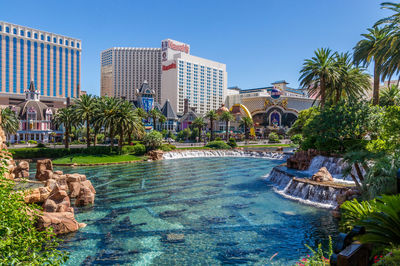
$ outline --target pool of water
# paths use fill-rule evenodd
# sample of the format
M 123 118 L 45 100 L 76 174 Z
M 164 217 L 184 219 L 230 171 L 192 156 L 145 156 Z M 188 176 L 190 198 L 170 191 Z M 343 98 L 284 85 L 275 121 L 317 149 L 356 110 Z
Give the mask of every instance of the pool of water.
M 310 207 L 285 199 L 273 192 L 272 187 L 262 179 L 273 167 L 281 163 L 280 161 L 254 158 L 223 158 L 199 158 L 170 160 L 121 165 L 74 168 L 76 169 L 56 167 L 66 173 L 75 172 L 86 174 L 97 190 L 95 206 L 76 209 L 76 220 L 87 223 L 87 227 L 76 232 L 63 236 L 64 242 L 62 248 L 71 253 L 67 265 L 116 264 L 123 265 L 212 265 L 235 264 L 264 265 L 291 265 L 301 257 L 310 253 L 304 245 L 316 247 L 319 242 L 326 243 L 329 235 L 336 235 L 337 225 L 327 210 Z M 176 243 L 168 242 L 168 234 L 180 234 L 181 241 Z

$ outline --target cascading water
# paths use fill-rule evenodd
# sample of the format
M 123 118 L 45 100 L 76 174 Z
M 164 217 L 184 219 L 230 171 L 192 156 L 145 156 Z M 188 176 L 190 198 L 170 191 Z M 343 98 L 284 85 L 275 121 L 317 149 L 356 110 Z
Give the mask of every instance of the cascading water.
M 236 150 L 186 150 L 182 151 L 174 151 L 168 152 L 163 154 L 163 159 L 173 159 L 188 158 L 211 157 L 248 157 L 263 158 L 270 159 L 283 160 L 287 157 L 285 154 L 270 152 L 258 152 L 254 151 Z

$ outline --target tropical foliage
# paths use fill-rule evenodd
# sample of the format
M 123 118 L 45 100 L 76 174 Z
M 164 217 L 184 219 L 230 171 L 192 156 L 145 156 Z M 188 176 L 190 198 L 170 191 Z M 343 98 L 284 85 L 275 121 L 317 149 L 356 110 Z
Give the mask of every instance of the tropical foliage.
M 0 125 L 3 130 L 4 130 L 6 134 L 15 134 L 17 131 L 19 127 L 19 123 L 18 118 L 14 111 L 13 111 L 9 108 L 2 108 L 0 111 L 1 121 Z

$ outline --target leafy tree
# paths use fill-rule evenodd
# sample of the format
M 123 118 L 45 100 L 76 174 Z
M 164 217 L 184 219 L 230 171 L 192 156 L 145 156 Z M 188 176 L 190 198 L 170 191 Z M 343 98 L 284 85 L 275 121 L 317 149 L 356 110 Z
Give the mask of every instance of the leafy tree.
M 374 73 L 373 96 L 373 104 L 378 106 L 379 102 L 379 87 L 381 72 L 381 65 L 384 61 L 380 55 L 385 53 L 383 50 L 386 48 L 385 43 L 388 37 L 388 27 L 380 28 L 376 26 L 371 29 L 368 29 L 368 34 L 361 34 L 365 39 L 360 40 L 354 48 L 354 62 L 357 64 L 362 64 L 367 67 L 371 62 L 374 62 Z
M 242 117 L 240 122 L 240 126 L 244 129 L 245 137 L 247 139 L 249 139 L 249 133 L 250 127 L 251 129 L 254 125 L 253 120 L 249 117 L 245 116 L 247 117 Z
M 96 116 L 94 120 L 96 125 L 104 128 L 105 132 L 107 132 L 111 142 L 111 147 L 115 146 L 114 145 L 114 138 L 117 128 L 116 128 L 118 116 L 118 110 L 120 107 L 121 100 L 116 98 L 112 97 L 105 96 L 100 98 L 98 105 L 98 111 Z
M 147 134 L 146 135 L 143 140 L 143 144 L 145 145 L 147 151 L 149 151 L 157 149 L 162 146 L 162 137 L 161 133 L 155 130 L 153 130 Z
M 162 127 L 165 122 L 166 124 L 167 118 L 163 115 L 161 114 L 159 118 L 158 117 L 158 121 L 160 125 L 159 129 L 160 128 L 161 131 L 162 129 Z
M 306 59 L 300 72 L 301 75 L 299 79 L 300 81 L 300 85 L 308 88 L 309 94 L 320 98 L 320 103 L 321 107 L 324 107 L 326 99 L 326 89 L 329 83 L 334 83 L 338 78 L 338 74 L 335 65 L 334 55 L 330 49 L 321 48 L 315 51 L 314 56 L 310 59 Z
M 149 115 L 152 119 L 153 123 L 153 129 L 156 130 L 156 126 L 157 120 L 158 119 L 160 118 L 162 114 L 161 113 L 158 109 L 154 108 L 153 109 L 149 111 Z
M 201 141 L 201 133 L 204 126 L 206 126 L 206 123 L 205 123 L 203 118 L 202 117 L 198 117 L 192 122 L 192 126 L 198 129 L 198 139 L 200 143 Z
M 308 125 L 309 122 L 313 120 L 314 117 L 318 114 L 319 114 L 319 108 L 315 107 L 311 107 L 311 108 L 303 110 L 299 112 L 298 117 L 288 132 L 289 135 L 302 134 L 303 132 L 304 127 Z
M 0 112 L 1 120 L 0 118 L 1 123 L 0 124 L 1 128 L 5 131 L 6 134 L 11 134 L 9 135 L 16 134 L 19 128 L 19 121 L 17 116 L 14 111 L 7 107 L 8 108 L 2 108 Z
M 70 105 L 69 107 L 62 108 L 58 110 L 53 119 L 54 119 L 54 123 L 56 127 L 63 125 L 65 130 L 65 148 L 69 148 L 69 141 L 71 136 L 71 129 L 77 122 L 75 118 L 75 114 L 73 109 Z
M 35 226 L 36 220 L 34 214 L 39 213 L 38 206 L 25 204 L 22 193 L 15 192 L 15 185 L 14 181 L 4 179 L 6 168 L 4 157 L 0 161 L 0 238 L 0 265 L 59 265 L 64 263 L 68 258 L 68 254 L 57 250 L 59 242 L 50 228 L 43 231 L 38 231 Z
M 81 95 L 76 101 L 75 99 L 74 109 L 77 120 L 86 124 L 86 137 L 87 147 L 90 147 L 90 129 L 91 123 L 93 118 L 97 112 L 98 108 L 97 107 L 97 98 L 91 95 Z
M 205 118 L 208 118 L 210 122 L 211 134 L 211 141 L 214 140 L 214 121 L 218 120 L 218 115 L 216 111 L 215 110 L 211 110 L 206 113 Z
M 149 116 L 148 115 L 144 109 L 140 108 L 136 108 L 134 111 L 136 116 L 140 117 L 141 119 L 145 119 Z
M 126 134 L 130 135 L 129 133 L 133 131 L 134 132 L 143 132 L 144 130 L 142 123 L 140 120 L 140 118 L 136 116 L 131 103 L 125 100 L 124 100 L 120 102 L 119 107 L 117 111 L 116 117 L 116 121 L 117 129 L 119 133 L 119 143 L 118 143 L 120 152 L 122 149 L 123 141 Z
M 234 120 L 234 116 L 228 111 L 225 111 L 221 114 L 220 114 L 219 118 L 220 120 L 225 122 L 226 124 L 225 129 L 226 127 L 226 141 L 230 140 L 229 139 L 229 122 Z

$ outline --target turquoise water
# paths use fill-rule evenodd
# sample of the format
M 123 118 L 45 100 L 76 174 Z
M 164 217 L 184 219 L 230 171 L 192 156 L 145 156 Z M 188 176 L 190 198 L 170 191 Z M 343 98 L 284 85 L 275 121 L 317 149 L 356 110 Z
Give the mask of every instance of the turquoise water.
M 109 166 L 87 167 L 76 169 L 56 167 L 65 172 L 79 172 L 87 175 L 97 190 L 95 206 L 75 209 L 77 221 L 87 223 L 87 227 L 63 237 L 63 249 L 71 253 L 67 265 L 117 264 L 122 265 L 213 265 L 236 264 L 259 265 L 290 265 L 309 252 L 304 243 L 314 247 L 320 242 L 326 242 L 329 235 L 336 236 L 337 226 L 329 211 L 306 206 L 286 199 L 273 192 L 272 187 L 261 178 L 282 161 L 251 158 L 192 158 Z M 183 242 L 173 243 L 165 241 L 169 233 L 183 234 Z

